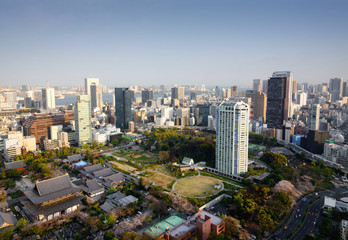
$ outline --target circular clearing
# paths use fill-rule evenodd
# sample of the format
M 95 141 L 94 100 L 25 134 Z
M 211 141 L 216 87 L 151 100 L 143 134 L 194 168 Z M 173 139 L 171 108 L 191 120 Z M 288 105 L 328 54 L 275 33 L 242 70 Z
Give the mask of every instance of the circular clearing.
M 173 186 L 173 190 L 177 193 L 183 196 L 193 198 L 201 198 L 211 196 L 217 193 L 222 190 L 223 190 L 223 185 L 221 181 L 217 179 L 211 177 L 203 176 L 195 176 L 193 177 L 189 177 L 182 179 L 178 180 Z

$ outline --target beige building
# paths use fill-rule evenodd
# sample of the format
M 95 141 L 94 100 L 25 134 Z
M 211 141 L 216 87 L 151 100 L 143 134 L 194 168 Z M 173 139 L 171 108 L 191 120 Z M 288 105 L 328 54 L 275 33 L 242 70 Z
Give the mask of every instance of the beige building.
M 264 122 L 266 122 L 266 114 L 267 102 L 267 98 L 266 94 L 259 92 L 257 92 L 252 95 L 252 99 L 254 108 L 253 116 L 254 114 L 254 119 L 259 119 L 257 118 L 263 117 Z
M 232 86 L 231 89 L 231 97 L 237 97 L 238 95 L 238 86 Z
M 134 122 L 132 121 L 130 122 L 129 123 L 129 130 L 130 132 L 134 132 L 134 127 L 135 129 L 134 124 Z
M 23 138 L 23 147 L 25 147 L 27 152 L 32 151 L 36 151 L 36 140 L 35 136 L 28 136 Z

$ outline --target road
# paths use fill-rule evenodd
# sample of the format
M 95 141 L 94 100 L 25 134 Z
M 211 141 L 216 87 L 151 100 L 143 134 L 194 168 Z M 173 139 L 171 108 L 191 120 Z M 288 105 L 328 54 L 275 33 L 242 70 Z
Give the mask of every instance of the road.
M 270 237 L 268 239 L 286 239 L 297 229 L 296 233 L 289 240 L 299 240 L 303 239 L 306 234 L 314 232 L 318 222 L 321 216 L 321 209 L 324 203 L 324 197 L 327 196 L 331 197 L 336 198 L 348 197 L 348 193 L 347 188 L 343 187 L 335 189 L 319 192 L 316 194 L 314 193 L 306 196 L 306 202 L 300 200 L 295 207 L 293 213 L 290 217 L 288 221 L 283 228 Z M 305 218 L 303 223 L 298 230 L 297 228 L 305 215 Z M 308 210 L 307 209 L 311 202 L 312 203 Z

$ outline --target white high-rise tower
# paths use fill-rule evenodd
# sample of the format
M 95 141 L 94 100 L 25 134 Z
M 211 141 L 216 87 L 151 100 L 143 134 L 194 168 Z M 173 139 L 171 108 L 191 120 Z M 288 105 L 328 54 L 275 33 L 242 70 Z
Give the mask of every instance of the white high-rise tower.
M 47 88 L 43 88 L 42 91 L 42 98 L 43 108 L 46 109 L 54 109 L 56 107 L 55 102 L 55 92 L 54 88 L 49 88 L 47 85 Z
M 218 108 L 217 115 L 216 148 L 216 168 L 220 171 L 227 174 L 240 174 L 248 171 L 248 145 L 249 123 L 249 105 L 243 102 L 222 102 Z

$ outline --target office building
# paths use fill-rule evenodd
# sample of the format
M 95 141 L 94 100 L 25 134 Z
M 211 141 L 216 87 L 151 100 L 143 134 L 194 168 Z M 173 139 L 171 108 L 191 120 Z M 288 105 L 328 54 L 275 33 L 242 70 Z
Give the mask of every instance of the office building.
M 326 141 L 329 137 L 329 132 L 327 131 L 309 130 L 308 135 L 301 139 L 301 147 L 315 154 L 322 154 L 324 151 L 324 147 L 325 139 Z
M 218 108 L 217 117 L 216 142 L 216 167 L 220 172 L 228 174 L 240 174 L 247 171 L 248 163 L 248 145 L 249 123 L 249 105 L 243 102 L 222 102 Z
M 268 86 L 268 80 L 263 80 L 262 88 L 262 92 L 266 94 L 267 96 Z
M 195 125 L 200 126 L 208 126 L 208 118 L 210 110 L 210 109 L 209 105 L 198 105 L 194 107 L 194 113 Z
M 291 117 L 292 99 L 292 72 L 275 72 L 269 80 L 268 83 L 267 106 L 267 113 L 266 111 L 268 128 L 279 128 L 283 126 L 285 122 Z
M 142 93 L 142 103 L 144 104 L 149 100 L 153 100 L 153 90 L 146 89 L 148 90 L 143 90 Z
M 261 117 L 262 117 L 264 122 L 266 122 L 267 96 L 266 94 L 259 92 L 257 92 L 252 95 L 252 100 L 254 108 L 253 112 L 254 118 L 254 119 L 258 119 Z
M 238 86 L 232 86 L 231 89 L 231 97 L 238 97 Z
M 173 87 L 172 89 L 171 87 L 172 99 L 174 99 L 183 100 L 184 98 L 184 87 Z
M 308 123 L 309 129 L 314 130 L 319 130 L 319 126 L 320 110 L 320 105 L 318 104 L 312 104 L 309 110 L 309 114 Z
M 97 78 L 86 78 L 85 81 L 85 93 L 90 96 L 90 86 L 93 85 L 99 85 L 99 79 Z
M 296 95 L 296 105 L 297 103 L 300 107 L 306 105 L 307 105 L 307 92 L 298 92 Z
M 90 96 L 91 110 L 95 110 L 93 109 L 98 108 L 101 110 L 103 105 L 102 94 L 102 86 L 91 83 L 90 86 Z
M 261 92 L 262 88 L 262 83 L 260 79 L 257 79 L 253 80 L 253 90 L 256 92 Z
M 76 129 L 75 135 L 75 139 L 79 146 L 81 146 L 86 143 L 91 143 L 92 141 L 92 137 L 91 118 L 91 114 L 90 99 L 88 95 L 81 95 L 77 96 L 77 101 L 75 104 L 75 131 Z
M 331 101 L 334 102 L 335 102 L 341 99 L 343 94 L 343 78 L 334 78 L 330 79 L 329 91 L 331 95 Z
M 51 136 L 50 131 L 50 127 L 53 126 L 59 125 L 63 125 L 63 127 L 67 127 L 70 123 L 70 122 L 75 120 L 74 113 L 73 111 L 67 111 L 63 114 L 52 114 L 42 113 L 36 114 L 26 119 L 22 125 L 23 129 L 23 132 L 24 136 L 35 136 L 37 145 L 39 143 L 40 143 L 45 139 L 50 137 Z
M 133 91 L 127 88 L 115 88 L 115 109 L 116 123 L 116 127 L 125 130 L 129 129 L 129 122 L 132 121 L 132 112 L 131 114 L 132 99 Z
M 43 88 L 42 91 L 42 103 L 43 109 L 49 110 L 47 109 L 54 109 L 56 105 L 55 104 L 55 92 L 54 88 Z

